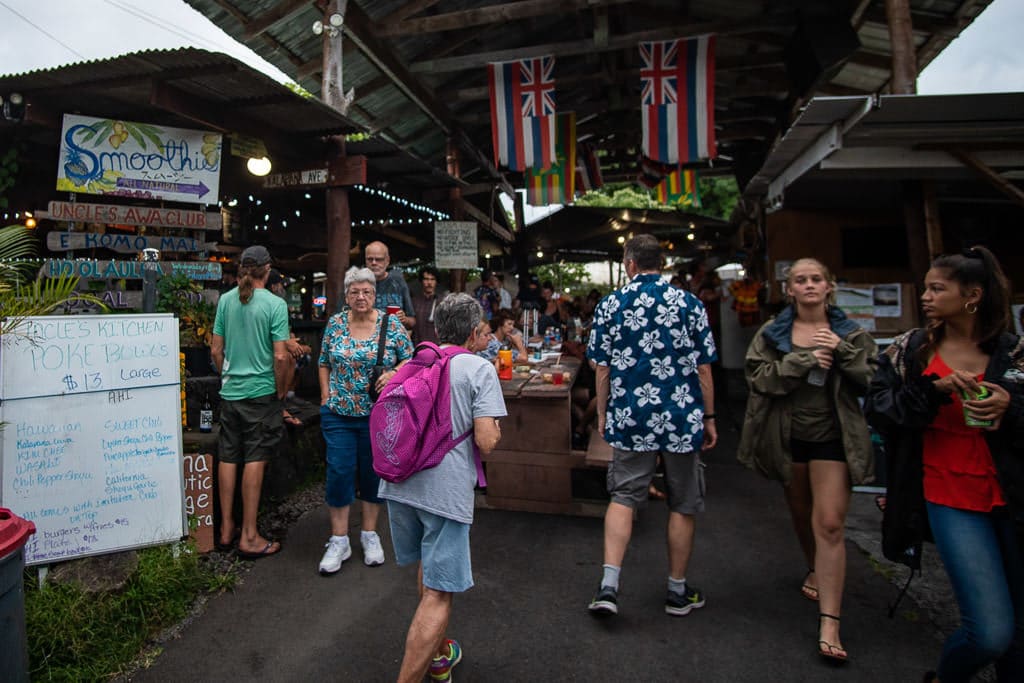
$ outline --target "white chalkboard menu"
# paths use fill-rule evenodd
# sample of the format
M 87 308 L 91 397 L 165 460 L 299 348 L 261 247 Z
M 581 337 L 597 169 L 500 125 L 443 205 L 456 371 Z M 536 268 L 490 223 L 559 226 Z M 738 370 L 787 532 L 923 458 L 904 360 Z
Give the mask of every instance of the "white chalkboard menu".
M 59 316 L 28 318 L 0 341 L 0 504 L 36 524 L 37 531 L 25 546 L 25 564 L 39 564 L 179 540 L 187 531 L 184 506 L 177 319 L 169 314 L 135 315 Z

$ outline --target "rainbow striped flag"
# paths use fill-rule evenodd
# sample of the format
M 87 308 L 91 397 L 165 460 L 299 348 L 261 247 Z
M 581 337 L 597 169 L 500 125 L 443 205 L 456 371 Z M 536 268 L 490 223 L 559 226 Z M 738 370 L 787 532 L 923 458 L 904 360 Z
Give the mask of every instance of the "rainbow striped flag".
M 564 204 L 572 202 L 575 194 L 576 162 L 576 112 L 559 113 L 556 118 L 555 135 L 555 161 L 550 168 L 542 170 L 527 170 L 525 174 L 526 202 L 534 206 L 543 206 L 551 204 Z
M 516 171 L 547 168 L 554 162 L 555 152 L 555 82 L 553 78 L 554 56 L 488 64 L 488 75 L 495 164 Z
M 642 148 L 643 154 L 652 160 L 675 165 L 717 156 L 714 125 L 714 36 L 705 36 L 688 40 L 640 42 L 641 70 Z
M 696 171 L 692 170 L 677 169 L 665 177 L 657 186 L 657 199 L 659 203 L 667 205 L 700 208 L 701 204 L 697 175 Z

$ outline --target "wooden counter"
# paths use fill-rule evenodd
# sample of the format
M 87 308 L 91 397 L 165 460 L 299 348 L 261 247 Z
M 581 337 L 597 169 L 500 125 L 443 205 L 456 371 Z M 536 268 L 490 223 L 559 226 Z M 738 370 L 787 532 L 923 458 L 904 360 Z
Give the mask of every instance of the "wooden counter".
M 580 360 L 564 357 L 556 367 L 553 360 L 531 364 L 536 373 L 514 373 L 513 378 L 501 382 L 508 415 L 501 422 L 502 437 L 496 449 L 484 457 L 488 482 L 487 493 L 479 499 L 480 506 L 501 509 L 570 514 L 603 514 L 604 506 L 572 499 L 572 470 L 587 468 L 587 452 L 572 450 L 571 392 L 580 368 Z M 555 372 L 569 373 L 569 379 L 560 385 L 546 382 L 542 374 Z

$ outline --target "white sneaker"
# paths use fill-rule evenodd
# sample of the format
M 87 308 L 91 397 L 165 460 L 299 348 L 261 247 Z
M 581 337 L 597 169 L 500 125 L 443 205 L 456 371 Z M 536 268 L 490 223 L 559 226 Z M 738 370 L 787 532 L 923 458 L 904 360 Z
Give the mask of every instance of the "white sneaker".
M 343 561 L 348 560 L 351 556 L 351 547 L 347 537 L 331 536 L 326 546 L 326 550 L 319 564 L 319 573 L 322 575 L 327 575 L 335 573 L 340 570 Z
M 368 566 L 378 566 L 384 563 L 385 557 L 379 536 L 376 532 L 361 532 L 361 542 L 364 554 L 364 563 Z

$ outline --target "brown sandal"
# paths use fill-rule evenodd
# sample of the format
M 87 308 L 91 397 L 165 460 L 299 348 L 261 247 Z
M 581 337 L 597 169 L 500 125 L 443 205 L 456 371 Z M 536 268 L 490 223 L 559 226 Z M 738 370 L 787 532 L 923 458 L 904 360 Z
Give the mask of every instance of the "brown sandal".
M 823 657 L 834 663 L 840 664 L 848 662 L 848 652 L 839 644 L 833 644 L 820 638 L 820 624 L 819 627 L 818 654 Z M 828 618 L 839 622 L 840 618 L 831 614 L 819 613 L 819 619 Z

